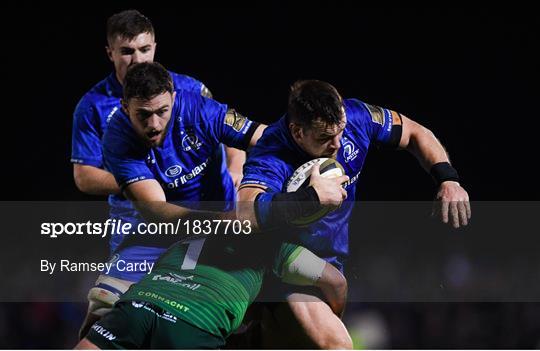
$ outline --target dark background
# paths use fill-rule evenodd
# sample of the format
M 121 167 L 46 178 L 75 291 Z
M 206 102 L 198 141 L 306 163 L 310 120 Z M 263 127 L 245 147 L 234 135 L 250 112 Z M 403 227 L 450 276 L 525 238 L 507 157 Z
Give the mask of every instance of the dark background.
M 343 95 L 397 110 L 432 129 L 446 147 L 473 200 L 537 200 L 539 192 L 536 182 L 537 104 L 539 24 L 539 13 L 531 9 L 487 8 L 481 9 L 459 8 L 431 9 L 405 8 L 360 8 L 345 6 L 293 8 L 268 4 L 250 8 L 216 7 L 187 8 L 170 4 L 162 6 L 115 2 L 108 5 L 22 5 L 4 10 L 4 49 L 2 73 L 4 162 L 9 186 L 0 197 L 5 200 L 57 200 L 86 198 L 77 191 L 71 177 L 70 152 L 72 112 L 81 96 L 109 73 L 112 67 L 105 54 L 105 23 L 108 16 L 123 9 L 136 8 L 153 20 L 158 45 L 156 59 L 171 70 L 190 75 L 204 82 L 219 101 L 227 103 L 253 119 L 266 122 L 275 121 L 285 110 L 289 86 L 297 79 L 315 78 L 332 82 Z M 407 153 L 370 154 L 361 180 L 360 199 L 426 200 L 431 198 L 433 190 L 428 176 L 411 161 Z
M 430 128 L 444 144 L 461 176 L 463 185 L 475 201 L 534 201 L 540 198 L 537 184 L 538 86 L 540 56 L 538 52 L 540 15 L 531 8 L 373 8 L 342 5 L 291 7 L 268 2 L 252 7 L 184 7 L 183 3 L 140 4 L 120 2 L 110 4 L 34 5 L 23 3 L 3 9 L 2 101 L 3 189 L 0 200 L 91 200 L 97 198 L 81 194 L 73 184 L 70 157 L 72 112 L 81 96 L 109 73 L 112 67 L 105 54 L 105 21 L 111 14 L 127 8 L 136 8 L 153 20 L 158 45 L 155 59 L 171 70 L 190 75 L 204 82 L 218 101 L 227 103 L 253 119 L 268 123 L 276 120 L 285 110 L 289 86 L 297 79 L 317 78 L 334 84 L 344 97 L 353 97 L 401 112 Z M 537 347 L 539 319 L 530 311 L 538 311 L 538 305 L 514 303 L 438 304 L 371 303 L 368 307 L 375 309 L 390 326 L 391 342 L 382 346 L 395 348 L 488 347 Z M 0 316 L 0 334 L 9 334 L 9 347 L 69 347 L 85 306 L 70 308 L 59 305 L 5 304 Z M 431 200 L 435 189 L 428 175 L 404 152 L 374 151 L 368 158 L 358 187 L 360 200 Z M 463 331 L 461 326 L 473 318 L 473 327 Z M 42 327 L 56 324 L 56 335 Z M 23 332 L 15 332 L 13 325 L 19 325 Z M 358 239 L 352 239 L 352 245 L 360 245 Z M 483 323 L 498 320 L 496 325 Z

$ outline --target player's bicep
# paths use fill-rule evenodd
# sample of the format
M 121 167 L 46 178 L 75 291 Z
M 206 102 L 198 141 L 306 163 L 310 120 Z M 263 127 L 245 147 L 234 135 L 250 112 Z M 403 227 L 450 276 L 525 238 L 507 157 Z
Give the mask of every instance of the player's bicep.
M 423 126 L 407 117 L 401 114 L 402 120 L 402 132 L 399 144 L 399 148 L 406 149 L 410 144 L 412 138 L 416 135 L 426 130 Z
M 124 149 L 124 144 L 115 144 L 111 142 L 111 138 L 105 138 L 103 150 L 104 158 L 104 162 L 107 170 L 111 172 L 120 188 L 123 192 L 127 186 L 146 180 L 154 180 L 155 178 L 145 161 L 143 154 L 137 154 Z
M 263 134 L 264 131 L 267 127 L 267 125 L 263 124 L 258 124 L 258 125 L 254 130 L 253 134 L 249 142 L 249 146 L 251 147 L 255 146 L 260 138 Z

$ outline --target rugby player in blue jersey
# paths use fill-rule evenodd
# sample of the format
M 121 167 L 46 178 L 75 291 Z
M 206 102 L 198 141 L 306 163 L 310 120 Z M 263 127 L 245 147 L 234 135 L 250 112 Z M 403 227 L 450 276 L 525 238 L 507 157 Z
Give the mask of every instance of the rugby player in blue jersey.
M 458 173 L 451 165 L 444 148 L 431 131 L 410 119 L 394 111 L 365 103 L 356 99 L 343 99 L 333 86 L 325 82 L 313 80 L 295 82 L 291 89 L 287 114 L 266 129 L 257 146 L 253 148 L 244 167 L 244 176 L 238 195 L 239 199 L 238 214 L 240 219 L 248 219 L 260 230 L 271 229 L 280 224 L 287 225 L 305 213 L 306 200 L 312 203 L 338 202 L 337 195 L 346 198 L 340 207 L 309 227 L 290 229 L 301 235 L 300 243 L 320 257 L 342 269 L 344 260 L 348 253 L 348 223 L 354 202 L 357 182 L 370 145 L 377 145 L 408 150 L 418 159 L 426 171 L 430 172 L 438 185 L 437 202 L 442 221 L 457 228 L 467 224 L 471 214 L 468 195 L 459 183 Z M 352 342 L 342 322 L 321 299 L 310 291 L 303 291 L 291 286 L 282 288 L 285 302 L 272 307 L 271 317 L 263 322 L 263 339 L 266 348 L 286 347 L 290 348 L 301 347 L 331 349 L 343 349 L 352 348 Z M 305 162 L 318 157 L 335 158 L 344 168 L 349 180 L 343 184 L 347 194 L 341 194 L 338 190 L 330 191 L 315 184 L 291 193 L 286 193 L 286 183 L 296 169 Z
M 246 118 L 218 102 L 187 91 L 174 91 L 171 76 L 164 67 L 154 62 L 133 65 L 126 73 L 121 111 L 112 117 L 103 138 L 103 152 L 106 168 L 111 171 L 123 192 L 138 211 L 137 215 L 129 219 L 134 228 L 145 221 L 174 222 L 180 219 L 236 219 L 237 211 L 207 211 L 201 199 L 201 178 L 216 145 L 221 142 L 243 149 L 254 145 L 262 133 L 263 126 Z M 181 256 L 166 254 L 156 269 L 159 274 L 165 258 L 172 269 L 166 268 L 165 276 L 182 277 L 198 283 L 191 289 L 151 275 L 131 287 L 127 296 L 147 282 L 151 282 L 155 295 L 164 291 L 172 292 L 173 297 L 155 297 L 169 306 L 189 305 L 188 309 L 174 317 L 178 310 L 174 310 L 168 319 L 172 324 L 163 325 L 161 311 L 141 320 L 133 314 L 127 315 L 117 307 L 94 325 L 93 330 L 77 347 L 82 348 L 143 346 L 216 347 L 240 324 L 245 310 L 259 291 L 262 278 L 262 268 L 275 253 L 276 245 L 280 239 L 272 236 L 227 236 L 220 232 L 218 236 L 206 235 L 190 241 L 177 243 L 172 249 L 183 247 Z M 273 271 L 290 283 L 306 286 L 318 286 L 333 306 L 333 313 L 340 315 L 344 306 L 347 286 L 344 277 L 337 269 L 302 248 L 291 245 L 294 252 L 279 254 L 283 269 L 277 268 Z M 119 257 L 129 257 L 136 261 L 143 252 L 146 258 L 155 253 L 161 254 L 169 244 L 186 237 L 182 235 L 153 236 L 135 232 L 125 235 L 117 250 Z M 327 192 L 340 191 L 340 184 L 349 178 L 345 176 L 334 179 L 327 179 L 313 174 L 311 183 Z M 198 142 L 185 149 L 185 135 L 194 135 Z M 123 273 L 113 268 L 110 275 L 122 277 Z M 202 247 L 207 238 L 209 251 L 203 254 Z M 250 228 L 250 223 L 242 223 L 245 229 Z M 334 206 L 342 202 L 341 196 Z
M 121 110 L 122 84 L 128 68 L 136 63 L 153 61 L 156 47 L 154 29 L 150 20 L 135 10 L 126 10 L 111 16 L 107 22 L 107 54 L 114 66 L 114 72 L 97 84 L 81 98 L 74 113 L 71 162 L 74 166 L 74 177 L 77 187 L 82 191 L 89 194 L 108 195 L 111 208 L 111 218 L 116 219 L 133 216 L 135 213 L 129 201 L 124 198 L 112 174 L 103 167 L 102 144 L 101 140 L 110 120 Z M 219 144 L 215 149 L 215 156 L 210 160 L 200 189 L 204 200 L 233 202 L 235 198 L 235 187 L 241 179 L 242 166 L 245 160 L 245 152 L 232 148 L 226 148 L 227 156 L 223 155 L 223 147 Z M 125 276 L 120 279 L 100 276 L 96 284 L 97 288 L 92 289 L 89 294 L 89 307 L 87 319 L 83 325 L 83 329 L 87 328 L 100 316 L 107 311 L 110 304 L 120 292 L 124 292 L 136 277 Z M 203 96 L 211 97 L 209 90 L 200 82 L 188 76 L 170 72 L 174 83 L 174 90 L 187 90 Z M 191 134 L 185 137 L 185 148 L 198 144 Z M 118 238 L 111 242 L 111 256 L 119 243 Z

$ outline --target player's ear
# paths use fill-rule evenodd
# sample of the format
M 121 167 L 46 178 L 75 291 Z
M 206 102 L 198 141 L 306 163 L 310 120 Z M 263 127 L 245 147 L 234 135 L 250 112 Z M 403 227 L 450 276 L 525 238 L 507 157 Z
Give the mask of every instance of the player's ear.
M 105 46 L 105 49 L 108 57 L 110 61 L 113 61 L 112 54 L 112 50 L 109 46 Z
M 295 139 L 301 139 L 303 135 L 302 127 L 299 125 L 292 122 L 290 123 L 289 124 L 289 128 L 291 132 L 291 134 L 294 138 Z

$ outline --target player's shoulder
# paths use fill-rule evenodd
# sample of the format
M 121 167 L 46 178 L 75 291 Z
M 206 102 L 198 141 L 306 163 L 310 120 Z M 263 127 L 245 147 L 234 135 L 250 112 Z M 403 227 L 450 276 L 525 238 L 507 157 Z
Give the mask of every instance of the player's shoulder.
M 283 150 L 290 150 L 293 145 L 293 141 L 289 133 L 286 118 L 286 116 L 283 116 L 277 121 L 271 124 L 264 130 L 263 134 L 253 149 L 256 149 L 262 151 L 266 151 L 269 153 L 278 153 Z
M 215 117 L 224 114 L 227 110 L 228 106 L 190 90 L 177 90 L 173 110 L 173 117 L 180 115 L 185 122 L 201 123 L 210 122 Z
M 347 118 L 347 125 L 346 129 L 353 129 L 357 132 L 365 130 L 369 125 L 371 121 L 376 122 L 381 124 L 385 121 L 382 120 L 384 116 L 378 110 L 374 112 L 373 108 L 377 108 L 376 107 L 358 99 L 353 98 L 344 100 L 344 105 Z
M 294 173 L 294 167 L 291 161 L 286 159 L 292 154 L 290 153 L 271 152 L 262 149 L 258 152 L 252 149 L 248 157 L 244 166 L 244 176 L 241 183 L 243 185 L 254 184 L 266 186 L 273 191 L 280 192 L 284 189 L 285 181 Z
M 358 99 L 354 98 L 343 99 L 343 104 L 346 112 L 348 121 L 352 119 L 354 120 L 360 118 L 365 117 L 366 113 L 368 112 L 367 110 L 366 103 Z
M 169 71 L 173 81 L 174 87 L 176 91 L 183 90 L 191 91 L 192 93 L 201 94 L 201 91 L 204 84 L 200 81 L 190 76 L 184 74 L 180 74 L 172 71 Z
M 264 160 L 264 163 L 271 167 L 284 167 L 288 164 L 291 157 L 295 155 L 293 142 L 287 135 L 287 130 L 284 129 L 286 123 L 284 116 L 280 120 L 268 126 L 265 130 L 255 146 L 250 151 L 249 160 Z
M 110 75 L 97 83 L 82 96 L 77 105 L 77 110 L 84 109 L 99 108 L 99 106 L 103 104 L 110 99 L 118 99 L 117 94 L 118 87 L 112 85 Z

